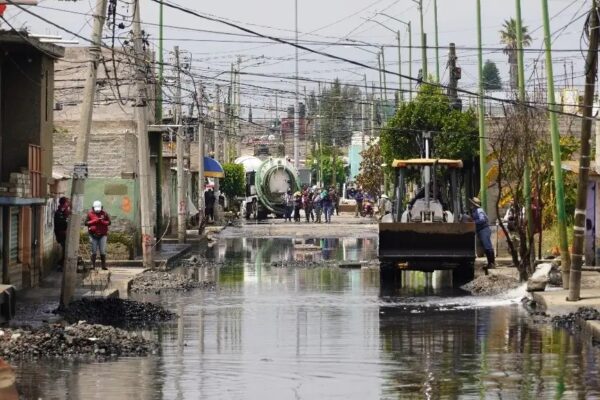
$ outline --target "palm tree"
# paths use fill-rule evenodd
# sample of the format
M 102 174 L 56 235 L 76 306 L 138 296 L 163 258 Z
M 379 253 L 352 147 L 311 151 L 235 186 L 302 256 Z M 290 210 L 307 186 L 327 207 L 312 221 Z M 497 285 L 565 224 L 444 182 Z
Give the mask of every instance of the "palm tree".
M 510 68 L 510 85 L 511 89 L 516 90 L 517 88 L 517 69 L 518 71 L 517 62 L 517 52 L 519 48 L 517 41 L 517 27 L 515 19 L 511 18 L 510 20 L 505 20 L 503 24 L 503 29 L 499 32 L 501 36 L 501 43 L 505 45 L 503 52 L 508 55 L 508 59 Z M 531 36 L 527 33 L 528 29 L 526 26 L 522 26 L 522 37 L 523 42 L 522 44 L 523 48 L 531 46 L 532 39 Z

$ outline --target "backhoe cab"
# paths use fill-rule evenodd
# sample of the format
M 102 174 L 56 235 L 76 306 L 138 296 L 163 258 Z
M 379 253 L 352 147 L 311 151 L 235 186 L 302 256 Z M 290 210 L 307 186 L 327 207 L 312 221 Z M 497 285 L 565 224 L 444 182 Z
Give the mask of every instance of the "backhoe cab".
M 393 284 L 399 280 L 401 270 L 412 270 L 430 272 L 437 270 L 453 270 L 453 286 L 461 286 L 474 278 L 475 242 L 475 224 L 464 217 L 461 201 L 461 192 L 459 184 L 459 173 L 463 166 L 462 160 L 434 159 L 429 157 L 429 137 L 425 136 L 425 157 L 416 159 L 395 160 L 392 165 L 396 171 L 395 199 L 394 212 L 383 219 L 379 225 L 379 257 L 382 284 Z M 415 172 L 418 172 L 418 190 L 408 197 L 409 186 L 414 186 Z

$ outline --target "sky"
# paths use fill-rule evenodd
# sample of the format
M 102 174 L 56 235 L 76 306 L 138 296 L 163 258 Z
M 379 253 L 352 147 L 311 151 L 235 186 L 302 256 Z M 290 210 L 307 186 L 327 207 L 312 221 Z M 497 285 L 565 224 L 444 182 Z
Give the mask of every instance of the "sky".
M 376 53 L 381 45 L 385 47 L 385 68 L 398 73 L 398 52 L 395 32 L 400 28 L 401 41 L 402 73 L 409 75 L 407 27 L 380 13 L 411 22 L 413 46 L 420 45 L 419 11 L 415 0 L 298 0 L 298 26 L 300 43 L 310 48 L 363 63 L 376 69 L 370 69 L 300 50 L 299 76 L 328 85 L 335 77 L 350 84 L 363 85 L 365 73 L 368 86 L 379 86 Z M 241 59 L 241 90 L 242 116 L 252 104 L 254 119 L 271 117 L 275 106 L 275 92 L 269 89 L 279 89 L 277 102 L 279 109 L 293 103 L 295 84 L 294 79 L 286 79 L 295 75 L 294 47 L 251 36 L 231 26 L 207 20 L 164 6 L 164 47 L 165 61 L 172 62 L 172 49 L 176 44 L 191 60 L 192 72 L 201 78 L 209 93 L 214 93 L 216 84 L 227 85 L 231 63 Z M 187 0 L 164 0 L 202 14 L 212 16 L 264 34 L 293 41 L 295 22 L 295 0 L 223 0 L 213 1 Z M 477 37 L 476 0 L 438 0 L 439 65 L 442 84 L 447 82 L 447 44 L 453 42 L 457 45 L 458 64 L 464 72 L 458 88 L 477 91 Z M 559 88 L 571 81 L 571 70 L 576 84 L 582 84 L 584 52 L 578 51 L 587 45 L 580 39 L 590 0 L 548 0 L 553 36 L 554 77 Z M 515 16 L 515 0 L 481 0 L 483 57 L 497 63 L 503 82 L 508 82 L 507 56 L 502 53 L 499 32 L 504 20 Z M 40 0 L 38 6 L 29 8 L 31 12 L 48 19 L 72 32 L 88 37 L 91 30 L 91 13 L 95 0 Z M 544 69 L 542 8 L 540 0 L 521 0 L 523 23 L 528 27 L 533 39 L 531 50 L 525 54 L 526 78 L 530 88 L 534 83 L 534 64 L 538 73 Z M 13 27 L 25 27 L 34 33 L 57 34 L 66 39 L 78 39 L 70 34 L 10 5 L 4 16 Z M 154 50 L 158 52 L 158 37 L 159 5 L 152 0 L 140 0 L 143 28 L 150 34 L 149 41 Z M 429 45 L 435 45 L 434 0 L 423 0 L 424 26 Z M 412 76 L 416 77 L 421 64 L 421 48 L 413 48 Z M 390 73 L 385 76 L 390 98 L 399 84 L 397 76 Z M 313 90 L 318 91 L 318 83 L 309 81 L 300 81 L 301 97 Z M 436 59 L 435 49 L 428 49 L 428 73 L 435 75 Z M 132 6 L 124 1 L 118 0 L 117 14 L 132 15 Z M 339 45 L 350 40 L 364 44 L 359 46 Z M 116 32 L 124 38 L 129 27 Z M 403 89 L 409 89 L 405 78 Z M 79 38 L 80 45 L 87 44 Z

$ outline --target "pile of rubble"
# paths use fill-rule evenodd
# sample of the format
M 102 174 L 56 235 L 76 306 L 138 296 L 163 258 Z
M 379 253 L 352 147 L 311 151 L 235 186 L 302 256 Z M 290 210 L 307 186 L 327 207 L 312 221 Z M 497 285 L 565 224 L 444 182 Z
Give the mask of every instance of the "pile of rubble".
M 461 287 L 463 289 L 470 292 L 474 295 L 485 296 L 491 296 L 501 294 L 518 287 L 519 283 L 518 279 L 508 276 L 500 274 L 492 274 L 488 275 L 483 275 L 479 276 L 472 281 Z
M 138 334 L 109 326 L 87 324 L 84 320 L 75 324 L 66 326 L 59 324 L 46 325 L 36 329 L 8 329 L 0 330 L 0 357 L 8 359 L 55 358 L 88 358 L 103 359 L 120 356 L 144 356 L 157 353 L 158 346 L 155 341 L 145 339 Z
M 194 271 L 187 270 L 182 273 L 175 273 L 160 271 L 147 271 L 139 275 L 131 282 L 130 291 L 140 293 L 152 292 L 157 293 L 161 290 L 175 290 L 186 291 L 199 288 L 211 290 L 215 288 L 215 283 L 207 281 L 200 281 L 194 278 Z
M 94 324 L 110 325 L 125 328 L 141 328 L 150 326 L 175 319 L 177 315 L 157 305 L 151 303 L 126 300 L 115 298 L 108 298 L 106 299 L 84 299 L 73 302 L 67 307 L 56 311 L 68 322 L 72 323 L 84 320 Z

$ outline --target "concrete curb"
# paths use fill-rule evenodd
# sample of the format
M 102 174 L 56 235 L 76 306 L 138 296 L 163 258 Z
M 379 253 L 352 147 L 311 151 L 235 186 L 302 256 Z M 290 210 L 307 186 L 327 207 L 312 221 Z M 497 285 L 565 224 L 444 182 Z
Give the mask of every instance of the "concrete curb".
M 600 321 L 586 321 L 586 326 L 589 330 L 594 338 L 595 340 L 600 341 Z
M 567 301 L 568 291 L 566 290 L 556 290 L 544 292 L 535 292 L 531 294 L 534 301 L 539 304 L 541 310 L 551 317 L 565 315 L 576 311 L 582 307 L 592 307 L 590 308 L 600 309 L 600 289 L 581 289 L 581 300 L 576 302 Z

